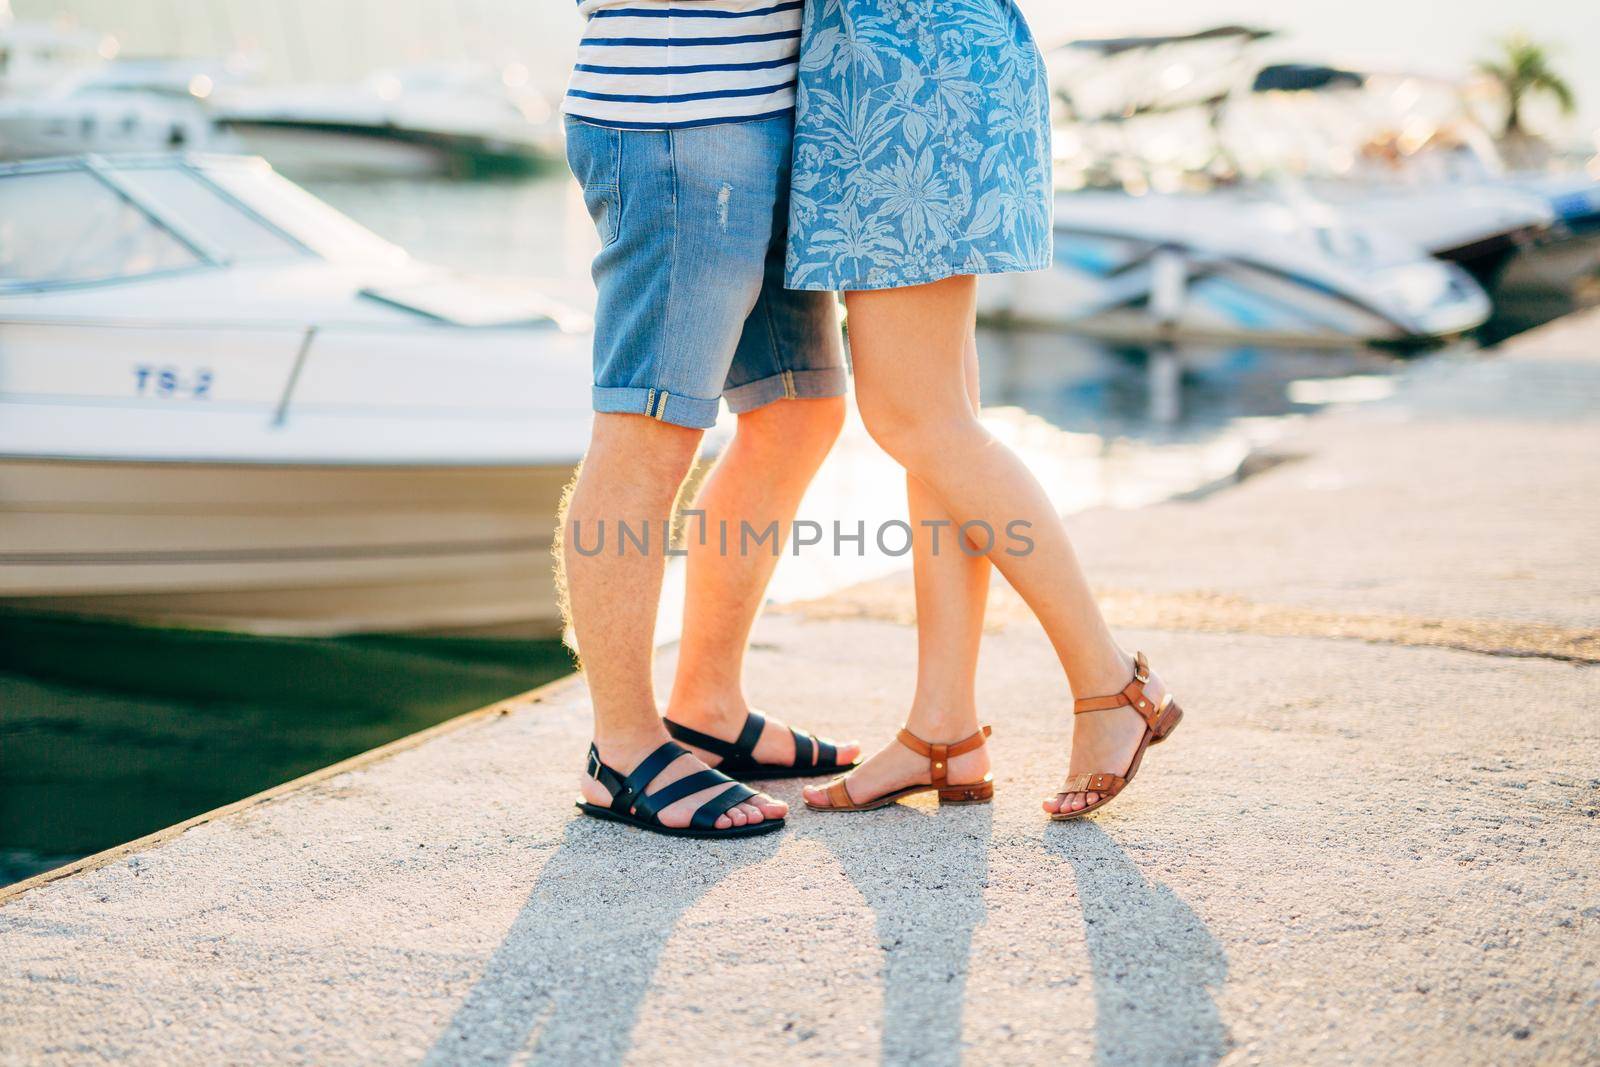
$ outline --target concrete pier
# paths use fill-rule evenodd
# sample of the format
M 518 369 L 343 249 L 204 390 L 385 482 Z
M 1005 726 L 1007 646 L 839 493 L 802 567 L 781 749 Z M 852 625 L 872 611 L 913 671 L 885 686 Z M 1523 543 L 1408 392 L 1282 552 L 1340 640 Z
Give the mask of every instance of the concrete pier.
M 981 682 L 984 713 L 995 724 L 996 803 L 943 810 L 920 802 L 865 816 L 822 816 L 801 809 L 797 783 L 774 789 L 798 808 L 786 832 L 744 843 L 671 841 L 577 817 L 571 803 L 588 729 L 585 690 L 571 680 L 13 891 L 0 909 L 0 1063 L 689 1063 L 1144 1064 L 1579 1063 L 1600 1057 L 1600 319 L 1589 314 L 1528 335 L 1498 354 L 1427 361 L 1401 376 L 1394 397 L 1309 418 L 1261 473 L 1198 499 L 1076 518 L 1072 528 L 1126 644 L 1148 651 L 1189 710 L 1183 730 L 1150 756 L 1131 790 L 1091 822 L 1049 824 L 1037 806 L 1065 773 L 1069 698 L 1043 635 L 1008 590 L 996 590 Z M 909 582 L 895 578 L 767 616 L 757 631 L 749 672 L 751 694 L 772 713 L 874 746 L 893 736 L 911 689 L 914 649 Z

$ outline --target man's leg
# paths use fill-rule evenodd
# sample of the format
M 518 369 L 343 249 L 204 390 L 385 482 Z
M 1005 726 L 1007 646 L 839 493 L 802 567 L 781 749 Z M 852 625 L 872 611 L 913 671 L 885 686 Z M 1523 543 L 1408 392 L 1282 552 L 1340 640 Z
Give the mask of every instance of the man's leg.
M 741 522 L 760 532 L 775 522 L 779 527 L 778 544 L 786 544 L 791 524 L 808 485 L 838 436 L 846 412 L 843 396 L 814 399 L 781 399 L 739 415 L 736 434 L 697 497 L 695 509 L 704 511 L 704 540 L 701 544 L 699 521 L 689 523 L 687 583 L 683 628 L 676 674 L 666 716 L 709 735 L 736 738 L 750 710 L 742 685 L 742 666 L 750 633 L 778 558 L 764 547 L 740 551 Z M 793 739 L 782 723 L 773 720 L 754 751 L 760 762 L 789 763 L 794 757 Z M 838 761 L 849 764 L 860 752 L 854 742 L 839 745 Z M 728 546 L 724 551 L 719 531 L 728 530 Z
M 660 534 L 704 429 L 715 422 L 721 397 L 745 402 L 726 387 L 740 346 L 766 286 L 783 167 L 789 155 L 789 121 L 773 119 L 669 131 L 617 131 L 568 120 L 568 154 L 603 242 L 593 267 L 597 286 L 593 440 L 564 524 L 569 608 L 594 699 L 597 747 L 605 764 L 625 774 L 668 738 L 654 703 L 650 665 L 663 564 Z M 760 795 L 730 812 L 719 828 L 783 816 L 785 806 Z M 650 527 L 657 541 L 646 559 L 635 547 L 617 555 L 617 522 Z M 704 795 L 694 795 L 665 809 L 661 820 L 670 826 L 685 826 Z M 699 761 L 685 756 L 659 775 L 650 793 L 703 766 Z M 602 520 L 613 529 L 606 552 L 592 554 Z M 600 783 L 587 780 L 584 794 L 599 804 L 608 800 Z M 787 381 L 798 391 L 804 383 L 793 374 L 767 382 L 767 390 Z M 779 326 L 762 318 L 767 337 Z
M 563 554 L 568 607 L 594 709 L 596 746 L 603 762 L 625 775 L 669 738 L 658 715 L 651 672 L 655 628 L 664 564 L 659 538 L 681 484 L 695 456 L 702 433 L 636 414 L 596 414 L 591 444 L 563 516 Z M 784 803 L 760 794 L 717 819 L 719 830 L 783 816 L 788 808 Z M 659 816 L 667 826 L 687 827 L 696 809 L 727 786 L 716 786 L 669 805 Z M 685 755 L 656 777 L 652 792 L 705 766 L 699 760 Z M 641 551 L 630 543 L 622 551 L 618 525 L 623 521 L 636 531 L 650 530 L 650 551 Z M 593 804 L 607 805 L 611 797 L 598 782 L 586 775 L 580 782 L 585 798 Z

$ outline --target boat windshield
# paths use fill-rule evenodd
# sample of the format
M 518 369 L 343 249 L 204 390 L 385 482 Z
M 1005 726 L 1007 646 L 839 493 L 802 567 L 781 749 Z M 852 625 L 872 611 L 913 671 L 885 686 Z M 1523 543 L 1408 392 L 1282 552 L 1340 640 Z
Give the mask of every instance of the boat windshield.
M 187 167 L 127 167 L 114 169 L 110 178 L 118 187 L 132 193 L 146 209 L 184 235 L 191 236 L 217 258 L 233 263 L 304 256 L 306 249 L 208 180 Z
M 133 279 L 169 271 L 308 258 L 404 258 L 404 254 L 276 175 L 260 160 L 149 158 L 120 160 L 85 160 L 0 171 L 0 291 L 65 287 Z
M 218 160 L 203 167 L 206 179 L 239 200 L 308 249 L 329 260 L 389 263 L 401 262 L 408 258 L 403 249 L 386 241 L 258 161 L 248 160 Z
M 198 252 L 131 202 L 86 171 L 16 173 L 0 179 L 0 288 L 30 288 L 93 283 L 199 267 L 205 262 Z

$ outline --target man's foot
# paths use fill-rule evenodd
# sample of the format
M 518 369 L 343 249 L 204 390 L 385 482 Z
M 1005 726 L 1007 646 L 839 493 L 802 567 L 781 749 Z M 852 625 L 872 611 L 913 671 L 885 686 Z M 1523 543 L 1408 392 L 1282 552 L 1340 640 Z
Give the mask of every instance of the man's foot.
M 788 804 L 762 793 L 731 808 L 716 820 L 715 829 L 724 830 L 784 818 L 788 812 Z M 617 745 L 597 745 L 602 761 L 622 775 L 628 775 L 662 744 L 670 740 L 663 730 L 659 736 L 640 742 Z M 669 805 L 658 813 L 660 824 L 676 829 L 688 827 L 696 811 L 708 801 L 730 787 L 724 783 L 694 793 Z M 652 794 L 679 779 L 706 769 L 708 765 L 692 754 L 687 753 L 675 760 L 654 777 L 644 793 Z M 612 796 L 599 781 L 585 773 L 580 780 L 580 789 L 585 802 L 601 806 L 610 806 Z
M 894 740 L 844 777 L 850 798 L 859 804 L 901 789 L 931 783 L 929 759 Z M 947 779 L 952 784 L 976 783 L 983 780 L 991 768 L 987 745 L 979 745 L 975 750 L 950 758 Z M 806 803 L 814 807 L 831 807 L 825 784 L 818 786 L 806 785 L 803 790 Z M 974 732 L 969 729 L 950 739 L 947 743 L 953 743 Z
M 749 708 L 742 705 L 723 711 L 699 702 L 693 706 L 670 707 L 664 717 L 675 723 L 731 743 L 738 738 L 751 712 Z M 795 741 L 788 724 L 761 713 L 766 723 L 751 755 L 752 760 L 763 765 L 783 767 L 794 765 L 796 757 Z M 858 741 L 836 742 L 824 737 L 817 737 L 818 741 L 832 744 L 836 751 L 836 766 L 846 766 L 854 763 L 862 753 Z M 721 757 L 698 748 L 688 741 L 680 741 L 705 760 L 709 766 L 715 767 L 722 761 Z M 812 762 L 820 762 L 820 752 L 812 752 Z

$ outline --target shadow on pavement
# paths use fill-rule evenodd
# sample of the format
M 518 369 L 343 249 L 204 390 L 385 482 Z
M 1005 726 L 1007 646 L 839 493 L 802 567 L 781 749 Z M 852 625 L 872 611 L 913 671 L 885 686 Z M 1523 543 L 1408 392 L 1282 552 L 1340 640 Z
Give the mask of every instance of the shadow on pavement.
M 1154 1064 L 1210 1065 L 1219 1061 L 1232 1045 L 1213 997 L 1228 973 L 1227 955 L 1201 919 L 1165 885 L 1149 882 L 1110 834 L 1088 820 L 1052 825 L 1045 838 L 1048 852 L 1067 861 L 1073 868 L 1082 911 L 1096 999 L 1095 1063 L 1105 1065 Z
M 993 809 L 992 804 L 927 809 L 903 804 L 871 814 L 827 815 L 807 820 L 799 836 L 826 846 L 874 912 L 883 970 L 882 1062 L 888 1064 L 953 1065 L 961 1062 L 966 983 L 975 928 L 984 920 Z
M 526 902 L 472 988 L 424 1060 L 430 1065 L 580 1062 L 596 1067 L 621 1064 L 631 1047 L 633 1028 L 661 955 L 682 915 L 712 888 L 743 866 L 767 861 L 796 830 L 748 840 L 717 843 L 672 841 L 635 833 L 622 847 L 612 837 L 631 832 L 574 817 L 562 844 L 544 865 Z M 966 981 L 974 929 L 983 918 L 993 815 L 989 804 L 936 814 L 905 805 L 874 815 L 807 819 L 797 836 L 826 847 L 874 911 L 883 969 L 883 1062 L 937 1065 L 960 1063 Z M 676 862 L 685 846 L 698 850 L 693 864 Z
M 541 869 L 529 897 L 451 1021 L 425 1057 L 425 1064 L 579 1063 L 599 1067 L 621 1064 L 631 1045 L 633 1027 L 661 955 L 681 916 L 713 887 L 741 867 L 771 859 L 786 836 L 783 831 L 751 839 L 711 842 L 668 839 L 575 816 L 568 825 L 563 842 Z M 695 849 L 694 863 L 680 862 L 685 849 Z M 538 1035 L 532 1050 L 523 1051 L 536 1030 Z

